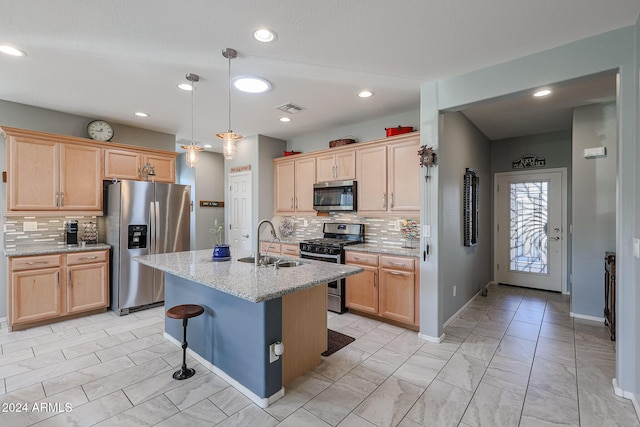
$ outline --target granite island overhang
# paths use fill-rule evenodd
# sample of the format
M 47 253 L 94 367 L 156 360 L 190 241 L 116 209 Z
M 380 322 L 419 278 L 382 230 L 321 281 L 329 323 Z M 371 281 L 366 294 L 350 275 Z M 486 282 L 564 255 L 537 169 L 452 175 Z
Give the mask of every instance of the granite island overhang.
M 272 266 L 256 266 L 251 263 L 238 262 L 238 258 L 252 255 L 235 250 L 230 261 L 216 263 L 212 259 L 212 250 L 203 250 L 149 255 L 132 258 L 140 263 L 165 272 L 165 308 L 181 304 L 199 304 L 205 308 L 204 314 L 189 320 L 187 336 L 190 354 L 199 362 L 229 382 L 263 408 L 284 395 L 284 384 L 321 361 L 320 353 L 326 349 L 326 283 L 364 271 L 359 267 L 286 257 L 279 258 L 298 260 L 302 265 L 277 269 Z M 182 323 L 165 317 L 165 336 L 179 346 L 182 341 Z M 280 359 L 270 363 L 270 345 L 276 342 L 283 342 L 285 351 Z

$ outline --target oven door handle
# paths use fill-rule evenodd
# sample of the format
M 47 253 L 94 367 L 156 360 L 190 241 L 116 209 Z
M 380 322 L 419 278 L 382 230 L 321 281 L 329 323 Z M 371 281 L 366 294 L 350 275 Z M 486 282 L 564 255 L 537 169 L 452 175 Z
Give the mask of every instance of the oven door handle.
M 313 253 L 301 252 L 299 257 L 303 258 L 307 257 L 307 259 L 321 258 L 333 260 L 339 260 L 339 257 L 335 255 L 319 254 Z

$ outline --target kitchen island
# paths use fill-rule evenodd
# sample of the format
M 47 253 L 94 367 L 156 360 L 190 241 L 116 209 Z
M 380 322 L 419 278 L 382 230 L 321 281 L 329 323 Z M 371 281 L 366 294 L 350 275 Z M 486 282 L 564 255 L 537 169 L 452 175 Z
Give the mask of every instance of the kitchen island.
M 200 362 L 229 382 L 263 408 L 284 395 L 283 385 L 321 362 L 320 353 L 326 350 L 327 298 L 326 283 L 363 271 L 360 267 L 297 259 L 302 265 L 291 267 L 257 266 L 237 261 L 241 257 L 251 255 L 232 250 L 232 261 L 213 262 L 210 250 L 169 253 L 135 257 L 134 260 L 165 272 L 165 308 L 181 304 L 199 304 L 205 308 L 204 314 L 190 320 L 187 335 L 190 353 Z M 165 336 L 177 344 L 182 342 L 182 322 L 165 318 Z M 270 345 L 277 342 L 284 343 L 284 353 L 278 360 L 271 362 Z

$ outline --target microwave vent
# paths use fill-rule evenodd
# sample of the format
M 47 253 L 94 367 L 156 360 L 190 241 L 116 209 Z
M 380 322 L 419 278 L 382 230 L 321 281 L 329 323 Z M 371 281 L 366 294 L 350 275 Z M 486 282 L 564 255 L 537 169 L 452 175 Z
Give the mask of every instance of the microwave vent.
M 303 110 L 303 107 L 301 107 L 295 104 L 289 102 L 276 107 L 275 108 L 282 111 L 286 113 L 293 114 L 297 113 Z

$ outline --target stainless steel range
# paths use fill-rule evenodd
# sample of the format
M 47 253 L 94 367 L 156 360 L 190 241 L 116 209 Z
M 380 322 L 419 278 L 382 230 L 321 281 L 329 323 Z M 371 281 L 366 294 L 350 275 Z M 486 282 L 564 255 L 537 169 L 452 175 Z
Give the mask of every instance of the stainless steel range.
M 344 246 L 352 244 L 364 243 L 364 224 L 342 223 L 324 223 L 323 230 L 324 237 L 300 242 L 300 257 L 315 260 L 343 264 L 345 259 L 344 250 Z M 345 279 L 328 283 L 328 309 L 333 312 L 342 313 L 346 311 L 345 302 Z

